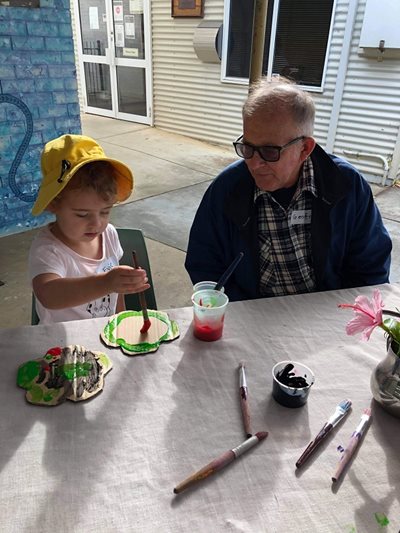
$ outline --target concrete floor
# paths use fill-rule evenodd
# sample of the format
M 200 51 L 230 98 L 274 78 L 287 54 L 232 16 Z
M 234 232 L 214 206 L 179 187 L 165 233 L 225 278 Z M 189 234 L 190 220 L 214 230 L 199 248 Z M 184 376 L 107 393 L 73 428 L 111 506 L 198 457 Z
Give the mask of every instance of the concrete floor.
M 151 265 L 154 286 L 159 310 L 190 305 L 192 284 L 183 266 L 189 230 L 195 211 L 208 184 L 219 171 L 236 158 L 232 148 L 213 145 L 146 126 L 92 115 L 83 115 L 82 120 L 83 133 L 99 141 L 107 155 L 123 161 L 131 167 L 135 175 L 135 192 L 124 204 L 114 207 L 111 220 L 118 227 L 140 227 L 145 234 Z M 11 327 L 30 324 L 31 304 L 31 292 L 26 270 L 27 256 L 32 239 L 38 230 L 36 229 L 13 235 L 0 237 L 0 280 L 5 283 L 0 288 L 0 327 Z M 393 242 L 393 253 L 391 282 L 400 281 L 400 189 L 395 187 L 383 188 L 373 185 L 372 189 Z

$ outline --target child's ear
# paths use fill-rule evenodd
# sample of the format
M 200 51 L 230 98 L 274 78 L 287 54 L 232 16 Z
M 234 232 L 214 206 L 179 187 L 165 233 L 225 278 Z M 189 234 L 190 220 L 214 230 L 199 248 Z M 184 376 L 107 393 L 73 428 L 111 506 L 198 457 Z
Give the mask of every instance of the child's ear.
M 53 214 L 56 214 L 59 203 L 58 199 L 53 199 L 48 205 L 45 209 Z

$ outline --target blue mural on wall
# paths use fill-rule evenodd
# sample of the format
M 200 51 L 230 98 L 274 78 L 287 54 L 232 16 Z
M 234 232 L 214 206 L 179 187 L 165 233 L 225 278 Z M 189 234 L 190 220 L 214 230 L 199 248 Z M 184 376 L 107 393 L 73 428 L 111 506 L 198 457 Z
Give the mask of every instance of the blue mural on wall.
M 45 224 L 53 218 L 51 214 L 45 213 L 39 217 L 32 217 L 31 212 L 31 207 L 36 198 L 41 178 L 40 163 L 40 154 L 43 146 L 42 135 L 34 135 L 34 121 L 31 111 L 22 99 L 10 94 L 3 94 L 0 80 L 0 144 L 1 148 L 0 163 L 0 235 L 19 232 Z
M 25 202 L 33 202 L 36 197 L 36 193 L 28 193 L 21 191 L 17 183 L 16 178 L 17 170 L 28 147 L 33 134 L 33 120 L 32 115 L 28 108 L 23 101 L 9 94 L 0 94 L 0 103 L 7 103 L 12 104 L 21 110 L 25 117 L 26 121 L 26 132 L 14 158 L 12 162 L 10 170 L 8 174 L 8 185 L 9 187 L 16 197 Z
M 31 209 L 41 182 L 40 156 L 44 146 L 48 141 L 66 133 L 81 133 L 80 110 L 78 97 L 75 60 L 69 0 L 41 0 L 39 8 L 34 10 L 24 7 L 5 7 L 0 5 L 0 236 L 20 232 L 43 225 L 54 217 L 48 212 L 36 217 L 32 216 Z

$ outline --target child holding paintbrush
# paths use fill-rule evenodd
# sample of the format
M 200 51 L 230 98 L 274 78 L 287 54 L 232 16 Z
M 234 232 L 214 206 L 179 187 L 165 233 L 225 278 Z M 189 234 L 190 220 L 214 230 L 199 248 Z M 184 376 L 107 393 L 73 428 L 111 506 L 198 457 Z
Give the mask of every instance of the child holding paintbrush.
M 108 316 L 125 309 L 123 294 L 142 292 L 150 287 L 144 269 L 118 265 L 123 253 L 116 229 L 108 222 L 113 204 L 126 200 L 133 190 L 133 176 L 129 168 L 121 162 L 107 157 L 101 147 L 91 138 L 79 135 L 64 135 L 45 144 L 41 159 L 43 179 L 32 213 L 37 216 L 46 209 L 55 215 L 55 221 L 42 229 L 33 242 L 29 256 L 29 272 L 36 301 L 36 309 L 41 323 L 47 323 Z

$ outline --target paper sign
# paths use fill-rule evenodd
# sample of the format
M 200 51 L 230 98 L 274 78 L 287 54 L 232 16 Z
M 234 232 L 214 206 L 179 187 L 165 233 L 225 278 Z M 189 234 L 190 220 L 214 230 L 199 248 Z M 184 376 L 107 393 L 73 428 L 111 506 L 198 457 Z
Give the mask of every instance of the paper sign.
M 115 46 L 118 47 L 124 47 L 125 42 L 124 35 L 124 28 L 123 24 L 115 24 Z
M 127 15 L 124 17 L 125 27 L 125 34 L 127 38 L 135 39 L 135 16 L 133 15 Z
M 99 24 L 98 7 L 94 6 L 90 6 L 92 7 L 89 7 L 89 25 L 90 29 L 94 30 L 98 30 L 99 28 Z
M 126 57 L 138 58 L 139 56 L 139 52 L 138 48 L 123 48 L 123 56 Z
M 130 0 L 129 3 L 129 9 L 130 13 L 135 13 L 142 14 L 143 12 L 143 0 Z
M 121 4 L 117 4 L 116 6 L 115 4 L 113 9 L 114 15 L 114 21 L 122 22 L 123 20 L 123 5 Z

